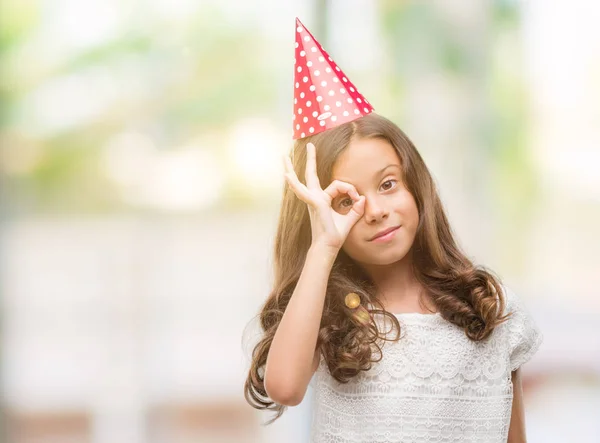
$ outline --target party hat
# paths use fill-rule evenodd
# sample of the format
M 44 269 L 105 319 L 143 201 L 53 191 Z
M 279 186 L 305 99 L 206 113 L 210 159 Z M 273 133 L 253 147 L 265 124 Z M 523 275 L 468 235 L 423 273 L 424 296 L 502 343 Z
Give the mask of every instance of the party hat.
M 372 112 L 373 108 L 369 103 L 302 23 L 296 17 L 294 91 L 293 140 L 316 134 L 364 116 Z

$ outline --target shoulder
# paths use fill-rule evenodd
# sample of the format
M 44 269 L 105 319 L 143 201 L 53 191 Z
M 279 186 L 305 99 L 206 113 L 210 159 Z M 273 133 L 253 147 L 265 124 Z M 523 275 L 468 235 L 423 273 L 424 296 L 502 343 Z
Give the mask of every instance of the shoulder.
M 529 320 L 531 316 L 526 302 L 517 291 L 514 290 L 512 286 L 502 283 L 501 285 L 504 303 L 503 306 L 502 315 L 508 315 L 507 319 L 502 323 L 500 325 L 501 328 L 506 328 L 511 329 Z M 498 299 L 498 310 L 500 310 L 501 304 Z M 496 298 L 498 298 L 498 294 L 496 294 Z
M 501 286 L 504 300 L 504 307 L 503 314 L 512 313 L 512 315 L 518 314 L 526 309 L 525 305 L 523 301 L 518 293 L 514 291 L 512 287 L 502 282 Z M 495 296 L 498 298 L 498 295 Z
M 509 286 L 503 284 L 502 288 L 505 298 L 505 306 L 504 313 L 509 315 L 508 319 L 498 327 L 503 331 L 510 358 L 511 370 L 515 370 L 532 357 L 537 351 L 543 340 L 543 335 L 530 309 L 529 303 L 514 290 Z

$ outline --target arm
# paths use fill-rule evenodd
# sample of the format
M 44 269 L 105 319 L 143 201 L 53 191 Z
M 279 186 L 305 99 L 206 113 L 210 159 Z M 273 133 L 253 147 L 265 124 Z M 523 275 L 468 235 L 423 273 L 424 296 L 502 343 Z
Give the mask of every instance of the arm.
M 513 399 L 510 426 L 507 443 L 526 443 L 525 419 L 523 397 L 521 371 L 520 368 L 512 372 L 511 376 L 513 385 Z
M 265 389 L 272 400 L 279 404 L 291 406 L 296 406 L 302 401 L 318 360 L 316 346 L 329 276 L 338 251 L 318 244 L 313 244 L 309 250 L 302 272 L 272 341 L 266 363 L 265 372 Z

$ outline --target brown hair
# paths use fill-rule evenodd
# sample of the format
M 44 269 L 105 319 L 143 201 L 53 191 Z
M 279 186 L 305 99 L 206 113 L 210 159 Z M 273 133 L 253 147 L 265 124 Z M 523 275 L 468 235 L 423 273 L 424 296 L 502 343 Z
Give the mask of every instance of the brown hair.
M 340 153 L 355 139 L 376 138 L 388 141 L 396 150 L 400 159 L 405 185 L 414 198 L 418 208 L 419 224 L 411 250 L 414 275 L 426 290 L 441 316 L 448 321 L 464 329 L 468 338 L 474 341 L 485 340 L 497 326 L 507 320 L 508 316 L 503 316 L 505 302 L 501 281 L 483 266 L 475 266 L 457 245 L 429 170 L 413 144 L 400 128 L 384 117 L 373 113 L 329 130 L 295 141 L 292 163 L 299 178 L 303 183 L 306 160 L 306 144 L 311 141 L 317 148 L 317 174 L 323 189 L 330 183 L 333 166 Z M 381 361 L 382 355 L 378 340 L 391 340 L 380 332 L 372 314 L 364 321 L 359 313 L 381 314 L 390 318 L 397 332 L 394 342 L 400 338 L 400 324 L 395 316 L 384 309 L 375 294 L 375 286 L 366 273 L 341 249 L 330 273 L 317 343 L 317 347 L 333 378 L 344 384 L 358 374 L 371 368 L 371 363 Z M 277 328 L 301 274 L 311 242 L 311 229 L 307 205 L 297 197 L 289 186 L 285 186 L 274 247 L 274 281 L 273 288 L 259 314 L 263 335 L 253 351 L 251 365 L 243 392 L 248 403 L 255 408 L 272 410 L 278 412 L 267 424 L 273 423 L 287 408 L 270 400 L 264 388 L 264 371 L 269 350 Z M 345 305 L 344 298 L 350 291 L 360 295 L 361 306 L 353 311 Z

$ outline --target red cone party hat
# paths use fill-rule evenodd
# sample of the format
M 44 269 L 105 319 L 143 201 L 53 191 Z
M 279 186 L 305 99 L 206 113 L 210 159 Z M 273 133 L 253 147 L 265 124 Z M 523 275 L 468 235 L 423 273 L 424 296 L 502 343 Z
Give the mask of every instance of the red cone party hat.
M 373 108 L 323 48 L 301 22 L 296 18 L 294 89 L 293 140 L 322 132 L 326 130 L 359 118 L 372 112 Z

